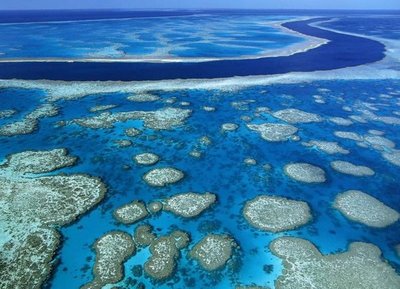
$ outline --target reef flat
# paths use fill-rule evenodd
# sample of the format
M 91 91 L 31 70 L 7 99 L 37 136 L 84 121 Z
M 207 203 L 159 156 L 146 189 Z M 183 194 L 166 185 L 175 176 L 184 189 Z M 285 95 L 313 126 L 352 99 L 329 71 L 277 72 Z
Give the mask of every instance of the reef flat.
M 333 117 L 329 118 L 329 121 L 337 125 L 344 126 L 349 126 L 353 124 L 354 122 L 352 120 L 341 117 Z
M 5 165 L 0 165 L 0 169 L 4 169 L 8 170 L 15 171 L 21 174 L 39 174 L 53 171 L 65 167 L 72 166 L 77 162 L 77 158 L 69 155 L 67 150 L 63 148 L 64 149 L 56 149 L 49 151 L 28 151 L 17 153 L 7 156 Z
M 96 261 L 93 270 L 94 279 L 88 284 L 82 287 L 82 289 L 98 289 L 102 288 L 106 285 L 116 283 L 123 279 L 123 262 L 129 257 L 135 254 L 135 245 L 131 236 L 123 232 L 116 231 L 108 233 L 97 240 L 93 247 L 96 253 Z
M 351 243 L 347 252 L 328 255 L 322 255 L 314 245 L 309 241 L 303 239 L 291 237 L 282 237 L 273 241 L 270 245 L 271 252 L 283 260 L 284 269 L 283 273 L 275 282 L 276 289 L 301 289 L 318 288 L 331 289 L 344 288 L 361 289 L 365 288 L 378 289 L 397 289 L 400 285 L 400 277 L 390 265 L 382 259 L 380 249 L 374 245 L 368 243 L 356 242 Z
M 139 129 L 135 128 L 128 128 L 126 129 L 125 130 L 125 135 L 129 137 L 135 137 L 141 134 L 141 131 Z
M 125 139 L 117 139 L 119 140 L 115 140 L 114 143 L 117 147 L 121 148 L 125 148 L 129 147 L 133 145 L 133 142 L 131 140 Z
M 317 140 L 313 140 L 311 141 L 302 143 L 304 146 L 309 147 L 316 148 L 320 151 L 324 152 L 328 154 L 350 154 L 349 150 L 345 149 L 336 142 L 321 141 Z
M 247 202 L 246 203 L 243 209 L 243 216 L 251 225 L 259 229 L 272 232 L 279 232 L 294 229 L 307 223 L 312 219 L 310 209 L 307 203 L 300 201 L 291 200 L 286 198 L 273 196 L 259 196 L 254 199 Z
M 249 166 L 252 166 L 257 164 L 257 161 L 255 159 L 251 158 L 247 158 L 245 159 L 244 159 L 243 163 Z
M 334 161 L 332 162 L 331 163 L 331 167 L 335 170 L 341 173 L 360 177 L 365 176 L 372 176 L 376 173 L 373 170 L 368 167 L 365 166 L 355 165 L 349 162 L 343 161 Z
M 161 130 L 170 129 L 176 126 L 182 125 L 185 120 L 191 115 L 191 110 L 175 108 L 164 108 L 156 111 L 134 111 L 110 113 L 111 112 L 104 112 L 95 116 L 76 119 L 71 122 L 87 128 L 98 129 L 110 128 L 114 127 L 114 124 L 118 122 L 125 122 L 131 120 L 144 120 L 144 126 L 153 129 Z M 1 127 L 0 132 L 1 134 Z
M 0 215 L 1 232 L 3 236 L 0 246 L 0 256 L 2 261 L 0 287 L 5 288 L 40 288 L 47 279 L 51 271 L 53 263 L 53 257 L 60 243 L 60 237 L 56 229 L 73 221 L 97 204 L 104 196 L 106 189 L 104 185 L 99 179 L 85 175 L 55 175 L 43 177 L 36 174 L 46 173 L 75 164 L 76 158 L 68 155 L 66 149 L 57 149 L 49 151 L 30 151 L 9 155 L 6 160 L 0 167 L 0 204 L 2 208 Z
M 160 159 L 158 155 L 151 153 L 143 153 L 135 156 L 134 159 L 137 164 L 144 165 L 153 165 L 157 163 Z
M 124 224 L 132 224 L 141 220 L 147 217 L 148 213 L 146 209 L 145 204 L 139 201 L 135 201 L 133 202 L 125 205 L 117 209 L 114 213 L 114 217 L 120 222 Z
M 58 108 L 52 104 L 44 104 L 33 111 L 24 116 L 21 120 L 13 122 L 0 126 L 0 136 L 9 136 L 24 135 L 29 134 L 33 132 L 38 129 L 39 124 L 39 120 L 43 118 L 55 116 L 59 113 Z
M 396 145 L 393 141 L 387 138 L 382 136 L 382 132 L 375 130 L 369 130 L 368 134 L 362 135 L 354 132 L 346 131 L 335 131 L 334 135 L 340 138 L 351 140 L 356 142 L 357 145 L 364 148 L 370 148 L 380 153 L 383 158 L 393 165 L 400 166 L 400 157 L 399 150 L 395 149 Z M 353 170 L 357 170 L 354 167 Z
M 251 130 L 258 132 L 264 140 L 272 142 L 277 142 L 286 141 L 290 139 L 297 133 L 298 129 L 295 127 L 291 125 L 283 124 L 266 123 L 262 124 L 258 124 L 260 125 L 252 124 L 248 124 L 247 127 Z
M 179 231 L 175 231 L 168 236 L 160 237 L 153 241 L 150 246 L 151 257 L 145 262 L 144 267 L 145 273 L 155 280 L 164 280 L 170 278 L 173 274 L 177 265 L 177 260 L 180 255 L 180 250 L 184 248 L 188 245 L 189 241 L 189 237 L 186 232 Z
M 140 225 L 135 229 L 134 236 L 134 240 L 136 245 L 140 247 L 146 247 L 148 246 L 157 238 L 155 234 L 152 232 L 153 230 L 152 226 L 148 225 Z
M 121 223 L 126 224 L 132 224 L 140 221 L 150 216 L 149 214 L 155 215 L 163 210 L 184 218 L 193 218 L 198 216 L 213 205 L 216 201 L 216 195 L 208 192 L 204 193 L 196 193 L 190 192 L 188 193 L 181 193 L 158 201 L 154 200 L 148 203 L 147 205 L 141 201 L 134 201 L 124 205 L 116 209 L 113 214 L 115 219 Z M 140 227 L 146 235 L 148 229 L 145 224 L 144 227 Z
M 231 123 L 224 123 L 221 127 L 223 131 L 233 131 L 237 130 L 239 126 L 237 124 Z
M 231 258 L 233 253 L 233 249 L 238 246 L 232 237 L 225 235 L 220 235 L 210 234 L 205 237 L 194 246 L 191 250 L 189 254 L 190 257 L 198 261 L 203 268 L 208 271 L 212 271 L 220 269 L 224 267 L 227 261 Z
M 207 112 L 215 112 L 216 110 L 216 108 L 215 107 L 207 106 L 203 106 L 203 110 Z
M 94 106 L 89 109 L 90 112 L 96 112 L 109 110 L 117 107 L 117 105 L 96 105 L 98 106 Z
M 184 178 L 184 173 L 181 171 L 177 169 L 169 167 L 164 167 L 166 168 L 157 168 L 150 171 L 146 173 L 143 177 L 146 183 L 152 186 L 158 187 L 162 187 L 171 184 L 175 183 L 179 181 Z
M 127 98 L 129 101 L 138 102 L 151 102 L 159 100 L 160 98 L 156 95 L 146 93 L 142 93 L 140 94 L 136 94 L 128 96 Z
M 285 174 L 294 180 L 306 183 L 322 183 L 326 181 L 325 171 L 322 169 L 316 166 L 306 163 L 292 163 L 285 166 L 284 169 Z
M 367 144 L 377 150 L 385 150 L 385 148 L 393 149 L 395 147 L 395 143 L 392 141 L 384 137 L 375 135 L 366 135 L 365 137 L 364 135 L 364 140 L 366 143 Z
M 394 150 L 391 152 L 383 152 L 382 154 L 383 158 L 392 164 L 398 166 L 400 166 L 400 150 Z
M 400 214 L 377 199 L 363 192 L 355 190 L 351 190 L 340 194 L 336 198 L 333 206 L 349 219 L 354 221 L 359 222 L 371 227 L 381 228 L 386 227 L 398 221 L 400 217 Z
M 14 109 L 8 109 L 6 110 L 1 110 L 0 113 L 0 119 L 4 119 L 9 118 L 17 113 L 18 112 Z
M 286 122 L 293 124 L 303 123 L 320 122 L 323 120 L 320 116 L 314 113 L 312 113 L 306 112 L 298 109 L 294 109 L 290 108 L 292 109 L 286 109 L 274 112 L 272 115 L 277 118 Z
M 195 217 L 201 214 L 205 210 L 212 206 L 216 201 L 216 195 L 211 193 L 206 193 L 202 194 L 189 192 L 191 193 L 184 193 L 173 196 L 169 198 L 164 201 L 163 210 L 171 212 L 182 217 L 189 218 Z
M 342 138 L 356 141 L 358 142 L 363 140 L 363 137 L 358 134 L 354 132 L 344 131 L 336 131 L 335 130 L 334 135 L 340 138 Z
M 147 210 L 152 214 L 156 214 L 162 210 L 163 209 L 163 205 L 162 202 L 158 201 L 154 201 L 150 202 L 147 206 Z

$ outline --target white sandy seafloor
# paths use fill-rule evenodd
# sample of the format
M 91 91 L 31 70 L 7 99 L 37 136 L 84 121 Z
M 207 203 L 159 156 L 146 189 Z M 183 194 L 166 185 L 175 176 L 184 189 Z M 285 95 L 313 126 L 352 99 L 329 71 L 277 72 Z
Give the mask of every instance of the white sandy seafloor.
M 88 95 L 114 93 L 139 93 L 151 91 L 177 92 L 181 90 L 220 90 L 224 92 L 239 92 L 244 89 L 254 86 L 265 86 L 277 84 L 305 84 L 323 80 L 384 80 L 389 79 L 396 80 L 400 79 L 400 41 L 392 41 L 384 40 L 387 50 L 385 59 L 376 63 L 362 66 L 331 71 L 322 71 L 306 73 L 291 73 L 273 76 L 239 77 L 215 80 L 181 80 L 133 82 L 74 82 L 50 81 L 0 80 L 0 88 L 14 87 L 18 88 L 41 89 L 47 91 L 48 99 L 45 101 L 54 102 L 61 100 L 78 100 Z M 342 254 L 335 257 L 334 252 L 326 252 L 326 250 L 320 250 L 324 256 L 319 255 L 318 251 L 311 244 L 295 239 L 279 239 L 287 233 L 272 234 L 256 231 L 256 234 L 267 236 L 268 240 L 280 240 L 274 242 L 275 248 L 275 255 L 268 262 L 275 267 L 268 277 L 281 280 L 275 284 L 275 289 L 300 289 L 292 286 L 297 282 L 290 282 L 291 276 L 301 276 L 303 282 L 311 282 L 303 288 L 311 288 L 321 285 L 325 289 L 336 289 L 334 283 L 321 281 L 320 275 L 327 271 L 331 273 L 329 280 L 346 273 L 349 268 L 355 270 L 353 264 L 360 266 L 363 276 L 368 276 L 368 269 L 375 268 L 371 272 L 375 274 L 381 274 L 379 279 L 388 284 L 384 289 L 398 289 L 400 285 L 399 273 L 390 268 L 390 263 L 383 263 L 378 249 L 370 245 L 358 243 L 358 250 L 355 254 L 354 247 L 341 246 L 340 250 Z M 130 268 L 132 264 L 144 263 L 149 256 L 149 249 L 143 249 L 125 263 L 126 274 L 131 276 Z M 300 257 L 304 255 L 311 259 L 316 256 L 318 262 L 296 260 L 294 268 L 288 265 L 288 256 Z M 194 261 L 187 261 L 187 254 L 182 254 L 177 257 L 177 263 L 186 265 L 180 268 L 198 266 Z M 152 218 L 160 218 L 164 224 L 174 220 L 168 213 L 163 212 L 158 216 L 152 216 Z M 242 271 L 246 271 L 246 262 L 250 263 L 257 253 L 252 256 L 242 256 L 238 253 L 244 264 Z M 298 268 L 302 269 L 313 270 L 310 279 L 298 272 Z M 225 279 L 217 288 L 234 288 Z M 362 267 L 363 258 L 367 258 L 372 255 L 366 268 Z M 133 234 L 132 227 L 125 227 L 121 226 L 121 230 Z M 218 206 L 223 206 L 218 202 L 209 210 L 218 210 Z M 297 242 L 303 246 L 283 246 L 285 242 L 291 245 Z M 196 240 L 190 243 L 189 248 L 193 248 L 193 246 L 200 238 L 195 236 Z M 266 285 L 258 283 L 262 277 L 258 277 L 254 285 Z M 0 247 L 5 242 L 0 233 Z M 262 245 L 268 253 L 267 248 L 270 244 L 266 243 Z M 291 268 L 282 275 L 282 268 Z M 193 178 L 197 176 L 190 175 L 182 180 Z M 336 260 L 341 260 L 345 260 L 338 265 Z M 114 285 L 108 285 L 104 288 L 113 288 Z M 348 130 L 344 126 L 337 129 Z M 214 129 L 219 130 L 220 126 L 216 125 Z M 261 193 L 273 194 L 274 191 Z M 162 285 L 168 287 L 171 282 Z M 237 236 L 241 240 L 243 241 L 243 236 Z M 272 289 L 274 284 L 268 284 Z M 352 283 L 345 283 L 345 287 Z M 306 236 L 296 235 L 301 238 Z M 349 253 L 343 254 L 348 249 Z M 148 172 L 151 168 L 145 168 Z M 241 124 L 239 129 L 245 125 Z M 357 242 L 364 240 L 353 240 Z M 381 273 L 379 268 L 383 268 Z M 358 289 L 363 287 L 353 287 Z

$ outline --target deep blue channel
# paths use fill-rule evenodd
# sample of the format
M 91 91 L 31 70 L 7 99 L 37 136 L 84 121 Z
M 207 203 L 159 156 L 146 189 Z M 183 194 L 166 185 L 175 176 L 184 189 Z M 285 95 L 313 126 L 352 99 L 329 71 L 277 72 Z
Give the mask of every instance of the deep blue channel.
M 298 53 L 290 56 L 270 57 L 255 59 L 224 60 L 196 63 L 125 63 L 57 62 L 26 62 L 14 63 L 10 62 L 0 63 L 0 79 L 14 79 L 12 78 L 35 80 L 41 79 L 74 81 L 117 80 L 125 81 L 142 80 L 189 79 L 224 78 L 238 76 L 282 74 L 292 72 L 307 72 L 319 70 L 329 70 L 361 65 L 375 62 L 384 58 L 385 46 L 379 42 L 366 38 L 338 33 L 321 29 L 309 25 L 320 21 L 329 20 L 329 18 L 316 18 L 309 20 L 295 21 L 284 24 L 285 27 L 304 34 L 329 40 L 330 42 L 326 44 L 302 53 Z

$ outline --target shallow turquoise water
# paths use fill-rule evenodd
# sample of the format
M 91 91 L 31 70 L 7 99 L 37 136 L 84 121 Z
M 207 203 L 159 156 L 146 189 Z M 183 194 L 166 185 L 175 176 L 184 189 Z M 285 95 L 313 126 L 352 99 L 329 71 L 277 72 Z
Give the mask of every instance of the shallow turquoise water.
M 0 24 L 0 31 L 2 38 L 0 45 L 0 58 L 110 58 L 149 57 L 153 58 L 208 57 L 218 58 L 235 57 L 265 53 L 304 41 L 302 38 L 286 34 L 270 26 L 267 22 L 290 19 L 286 16 L 256 15 L 257 16 L 239 15 L 235 16 L 227 15 L 195 15 L 197 16 L 149 18 L 116 19 L 89 21 L 50 22 L 23 24 Z M 257 42 L 242 43 L 243 40 Z M 226 42 L 235 42 L 230 44 Z
M 306 83 L 259 86 L 233 91 L 207 90 L 153 91 L 161 100 L 151 103 L 136 103 L 127 101 L 124 93 L 91 95 L 76 101 L 58 101 L 61 111 L 59 116 L 40 120 L 40 130 L 31 135 L 0 139 L 1 159 L 11 153 L 32 149 L 47 149 L 65 147 L 80 159 L 77 166 L 61 170 L 67 173 L 82 172 L 101 177 L 110 186 L 106 199 L 96 208 L 71 225 L 61 229 L 65 240 L 57 258 L 58 264 L 47 288 L 62 289 L 67 283 L 69 288 L 77 288 L 91 280 L 94 255 L 90 248 L 97 238 L 111 230 L 119 229 L 132 234 L 136 225 L 118 225 L 111 215 L 114 209 L 135 199 L 148 201 L 187 191 L 203 192 L 210 191 L 218 194 L 218 204 L 196 219 L 184 220 L 166 212 L 144 221 L 153 225 L 157 234 L 163 235 L 177 227 L 190 233 L 192 240 L 190 247 L 208 233 L 229 233 L 238 241 L 241 249 L 225 270 L 211 274 L 204 271 L 194 262 L 187 259 L 187 249 L 183 250 L 175 277 L 165 283 L 157 284 L 157 288 L 230 288 L 237 283 L 273 286 L 274 281 L 282 270 L 280 260 L 271 254 L 268 248 L 270 241 L 280 236 L 298 236 L 313 241 L 324 254 L 345 250 L 351 241 L 362 241 L 374 243 L 380 247 L 385 258 L 400 272 L 400 262 L 392 247 L 400 242 L 400 222 L 385 229 L 374 229 L 349 221 L 330 207 L 337 194 L 349 189 L 361 189 L 394 208 L 400 210 L 399 168 L 385 161 L 377 151 L 357 146 L 354 142 L 338 138 L 333 135 L 334 130 L 352 131 L 365 135 L 369 129 L 383 130 L 387 138 L 400 145 L 399 127 L 375 121 L 343 127 L 327 122 L 297 125 L 301 141 L 318 140 L 336 141 L 352 152 L 348 155 L 329 155 L 315 149 L 303 147 L 300 142 L 269 143 L 247 128 L 241 116 L 252 116 L 251 123 L 282 122 L 266 114 L 255 115 L 255 108 L 266 106 L 274 111 L 290 107 L 317 113 L 326 118 L 333 116 L 347 117 L 352 114 L 343 110 L 342 106 L 360 106 L 364 102 L 373 103 L 379 108 L 378 115 L 394 116 L 393 112 L 399 110 L 400 82 L 385 80 L 367 81 L 319 81 Z M 118 104 L 112 111 L 151 110 L 169 106 L 162 101 L 176 96 L 177 102 L 171 106 L 180 107 L 179 101 L 188 101 L 193 113 L 184 126 L 168 131 L 156 131 L 145 128 L 140 120 L 116 124 L 115 129 L 93 130 L 73 125 L 55 128 L 55 122 L 89 115 L 88 108 L 101 104 Z M 309 202 L 315 220 L 299 229 L 278 234 L 266 233 L 251 228 L 240 215 L 244 202 L 260 194 L 280 195 Z M 131 157 L 145 151 L 157 153 L 162 159 L 156 166 L 173 166 L 184 171 L 187 177 L 180 183 L 163 188 L 151 188 L 140 179 L 150 168 L 136 165 Z M 282 167 L 287 163 L 305 161 L 320 166 L 327 172 L 328 182 L 317 185 L 302 184 L 285 177 Z M 45 93 L 39 90 L 5 89 L 0 91 L 2 109 L 15 108 L 14 95 L 37 101 L 18 108 L 21 114 L 33 110 Z M 331 169 L 329 162 L 337 159 L 367 165 L 376 171 L 375 177 L 359 178 L 340 174 Z M 126 276 L 121 286 L 135 279 L 151 288 L 151 281 L 146 277 L 137 278 L 133 276 L 132 267 L 137 264 L 143 264 L 149 254 L 146 248 L 130 259 L 125 265 Z M 143 135 L 133 139 L 135 146 L 127 148 L 118 148 L 112 141 L 125 138 L 123 132 L 128 126 L 143 129 Z M 220 126 L 228 121 L 239 125 L 239 131 L 221 134 Z M 240 111 L 231 106 L 231 101 L 255 100 Z M 194 147 L 204 152 L 202 159 L 194 159 L 188 155 Z M 199 139 L 206 135 L 213 141 L 210 146 L 199 145 Z M 247 167 L 242 161 L 247 157 L 253 157 L 259 164 Z M 314 103 L 314 95 L 321 95 L 327 104 Z M 204 105 L 217 107 L 216 112 L 207 112 L 202 109 Z M 272 265 L 272 272 L 265 273 L 263 265 Z M 266 171 L 262 166 L 267 163 L 272 165 L 272 171 Z M 380 98 L 380 94 L 387 94 L 392 98 Z M 6 124 L 14 119 L 1 121 Z

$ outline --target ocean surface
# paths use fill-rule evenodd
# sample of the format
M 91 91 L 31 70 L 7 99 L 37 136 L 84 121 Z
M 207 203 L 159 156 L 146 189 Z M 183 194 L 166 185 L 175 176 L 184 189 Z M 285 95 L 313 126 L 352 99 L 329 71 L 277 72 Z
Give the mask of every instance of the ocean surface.
M 16 78 L 33 80 L 42 79 L 77 81 L 82 80 L 121 80 L 125 81 L 134 80 L 152 80 L 206 78 L 218 78 L 238 76 L 265 75 L 295 72 L 306 72 L 320 70 L 329 70 L 366 64 L 378 61 L 383 59 L 385 48 L 383 44 L 377 41 L 353 35 L 344 34 L 319 28 L 311 25 L 316 23 L 329 21 L 334 18 L 314 17 L 310 19 L 282 23 L 281 30 L 287 29 L 301 35 L 306 35 L 317 43 L 305 45 L 300 48 L 288 50 L 289 54 L 284 56 L 274 55 L 267 57 L 259 57 L 255 55 L 241 59 L 225 59 L 224 57 L 236 56 L 231 51 L 232 46 L 226 42 L 217 51 L 208 44 L 204 45 L 202 41 L 192 43 L 198 50 L 188 49 L 192 52 L 188 56 L 197 61 L 189 61 L 185 58 L 177 62 L 162 63 L 146 62 L 141 61 L 132 63 L 122 55 L 116 58 L 120 61 L 110 61 L 110 57 L 93 62 L 89 58 L 70 60 L 66 59 L 56 60 L 31 59 L 19 61 L 7 61 L 0 63 L 0 77 L 4 79 Z M 217 59 L 198 62 L 204 54 L 206 50 L 208 55 Z M 163 61 L 167 61 L 171 59 L 165 56 L 157 59 Z M 233 29 L 230 34 L 238 36 Z M 253 37 L 257 38 L 260 33 L 256 33 Z M 280 47 L 280 51 L 285 51 L 284 47 Z M 307 50 L 307 53 L 295 53 Z M 358 52 L 363 49 L 363 53 Z M 221 53 L 225 55 L 221 58 Z M 246 37 L 250 36 L 247 32 Z
M 346 251 L 350 242 L 359 241 L 375 244 L 381 249 L 383 258 L 400 274 L 400 258 L 393 249 L 400 241 L 400 221 L 383 229 L 375 229 L 349 220 L 331 207 L 336 195 L 350 189 L 363 190 L 400 213 L 399 167 L 384 159 L 381 152 L 369 146 L 363 147 L 357 142 L 335 136 L 334 131 L 349 131 L 366 136 L 371 129 L 384 132 L 383 136 L 395 144 L 395 148 L 384 148 L 390 152 L 400 146 L 399 124 L 384 123 L 377 117 L 368 119 L 363 112 L 367 109 L 380 117 L 400 118 L 400 79 L 378 74 L 363 76 L 363 72 L 388 58 L 387 50 L 392 50 L 391 57 L 400 61 L 400 54 L 384 45 L 379 39 L 398 42 L 400 34 L 400 14 L 385 12 L 262 11 L 167 11 L 162 13 L 94 12 L 76 12 L 40 15 L 30 12 L 22 16 L 16 12 L 0 12 L 0 61 L 0 79 L 26 79 L 26 81 L 2 80 L 0 91 L 0 111 L 13 109 L 18 112 L 9 118 L 0 119 L 0 126 L 16 122 L 55 95 L 51 88 L 60 84 L 45 79 L 71 81 L 71 94 L 75 93 L 74 82 L 90 80 L 141 80 L 130 84 L 134 88 L 159 97 L 155 102 L 133 102 L 126 98 L 133 94 L 123 89 L 101 90 L 113 82 L 88 82 L 81 97 L 74 99 L 60 99 L 53 103 L 61 110 L 58 115 L 41 119 L 37 130 L 32 135 L 0 136 L 0 160 L 15 152 L 64 148 L 79 159 L 77 166 L 61 169 L 64 174 L 83 173 L 99 177 L 108 185 L 108 191 L 103 201 L 72 224 L 61 228 L 62 244 L 55 257 L 53 272 L 44 287 L 51 289 L 79 288 L 91 280 L 96 253 L 90 248 L 98 238 L 110 231 L 120 230 L 131 234 L 139 224 L 150 223 L 158 235 L 165 235 L 177 227 L 191 235 L 189 249 L 183 249 L 174 277 L 164 282 L 156 283 L 146 276 L 135 277 L 132 269 L 137 265 L 143 265 L 151 253 L 146 247 L 124 263 L 125 275 L 122 281 L 104 288 L 136 288 L 128 284 L 141 283 L 147 288 L 232 288 L 239 284 L 273 287 L 283 269 L 282 261 L 270 252 L 268 244 L 280 236 L 296 236 L 312 241 L 324 255 Z M 244 202 L 262 194 L 282 196 L 307 202 L 312 210 L 313 220 L 297 229 L 278 233 L 261 231 L 250 226 L 242 216 Z M 208 192 L 217 194 L 217 204 L 196 218 L 186 220 L 165 211 L 134 225 L 122 225 L 113 218 L 114 209 L 135 200 L 149 202 L 184 192 Z M 117 105 L 109 112 L 152 111 L 167 107 L 188 108 L 193 112 L 183 125 L 167 130 L 155 130 L 145 127 L 142 121 L 116 122 L 112 129 L 89 129 L 69 122 L 75 119 L 97 115 L 89 109 L 98 105 Z M 224 233 L 232 235 L 241 248 L 224 269 L 209 273 L 187 257 L 190 248 L 209 233 Z M 258 108 L 267 107 L 272 111 L 293 108 L 317 114 L 323 118 L 323 122 L 294 124 L 299 130 L 300 141 L 266 142 L 246 124 L 285 123 Z M 325 183 L 309 185 L 295 181 L 285 175 L 282 167 L 291 162 L 307 162 L 324 169 L 328 178 Z M 178 183 L 161 188 L 150 187 L 141 177 L 152 168 L 170 166 L 185 172 L 186 177 Z M 314 34 L 331 42 L 317 48 L 287 56 L 262 56 L 307 41 L 306 35 Z M 370 167 L 376 174 L 368 177 L 356 177 L 335 172 L 329 164 L 336 159 Z M 331 154 L 301 144 L 313 140 L 335 141 L 351 152 L 347 155 Z M 54 58 L 81 60 L 100 57 L 109 61 L 131 58 L 140 59 L 139 63 L 43 62 Z M 161 161 L 151 167 L 136 165 L 132 157 L 143 152 L 151 152 L 160 156 Z M 291 33 L 271 24 L 292 21 L 301 21 L 302 36 Z M 351 118 L 358 115 L 350 126 L 342 126 L 330 121 L 331 117 Z M 206 85 L 212 77 L 214 84 L 220 77 L 232 84 L 220 88 Z M 142 134 L 134 138 L 125 137 L 124 130 L 132 127 L 142 130 Z M 225 123 L 236 123 L 240 128 L 231 132 L 223 132 L 220 127 Z M 180 60 L 175 63 L 149 63 L 144 60 L 152 58 Z M 121 148 L 114 141 L 131 138 L 133 146 Z M 260 83 L 245 85 L 246 77 L 258 75 Z M 271 74 L 283 75 L 286 81 L 267 81 Z M 182 84 L 172 88 L 167 83 L 151 84 L 165 79 Z M 193 158 L 189 153 L 195 149 L 203 154 L 200 158 Z M 6 62 L 19 59 L 38 59 L 38 62 Z M 254 158 L 257 163 L 251 166 L 244 163 L 245 158 Z M 347 67 L 355 67 L 357 74 L 346 73 Z M 309 18 L 329 20 L 320 24 L 314 20 L 304 21 Z M 210 145 L 200 141 L 205 135 L 211 140 Z M 203 106 L 215 107 L 215 112 L 204 111 Z M 390 68 L 398 74 L 394 59 Z M 214 58 L 212 62 L 202 62 L 201 58 Z M 297 29 L 295 24 L 287 24 L 288 28 Z M 320 80 L 318 70 L 325 71 Z M 55 125 L 61 121 L 66 122 L 65 126 Z M 295 80 L 289 76 L 297 72 Z M 184 84 L 192 81 L 197 85 Z M 60 82 L 67 87 L 69 82 Z
M 300 37 L 285 34 L 275 28 L 269 27 L 265 28 L 265 22 L 281 21 L 289 18 L 273 16 L 242 16 L 228 15 L 222 19 L 218 16 L 212 15 L 196 15 L 190 16 L 161 17 L 156 21 L 154 17 L 72 21 L 4 24 L 0 25 L 0 32 L 3 36 L 3 41 L 1 58 L 24 58 L 28 59 L 37 58 L 49 59 L 54 58 L 71 59 L 94 58 L 131 58 L 135 57 L 160 59 L 164 58 L 175 59 L 191 57 L 209 57 L 218 58 L 237 57 L 249 55 L 260 55 L 303 41 Z M 21 35 L 17 39 L 15 35 Z

